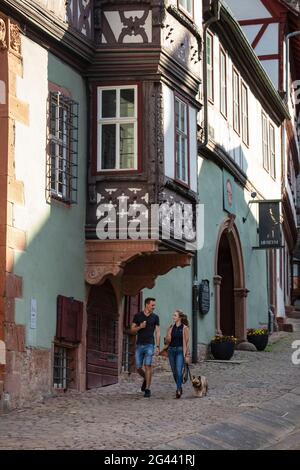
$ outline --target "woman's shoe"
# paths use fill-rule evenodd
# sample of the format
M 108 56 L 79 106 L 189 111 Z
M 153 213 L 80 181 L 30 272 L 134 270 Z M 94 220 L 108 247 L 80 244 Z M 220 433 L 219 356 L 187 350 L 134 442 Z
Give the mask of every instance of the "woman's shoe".
M 176 391 L 176 398 L 179 399 L 181 397 L 182 393 L 182 389 L 180 389 Z

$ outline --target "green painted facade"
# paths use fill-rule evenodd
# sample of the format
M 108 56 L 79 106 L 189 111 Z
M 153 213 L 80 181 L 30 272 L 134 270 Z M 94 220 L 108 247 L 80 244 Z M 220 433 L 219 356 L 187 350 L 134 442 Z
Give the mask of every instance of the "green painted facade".
M 44 189 L 37 192 L 35 207 L 25 207 L 32 220 L 36 218 L 39 224 L 38 230 L 33 231 L 33 224 L 29 224 L 27 232 L 28 243 L 26 252 L 20 254 L 15 267 L 15 273 L 23 277 L 23 298 L 16 301 L 16 323 L 26 325 L 26 340 L 27 346 L 43 348 L 50 348 L 55 335 L 56 323 L 56 309 L 57 295 L 71 296 L 81 301 L 85 300 L 84 262 L 85 250 L 85 202 L 87 133 L 86 118 L 87 114 L 86 105 L 86 88 L 84 80 L 71 68 L 52 55 L 48 53 L 48 81 L 56 84 L 70 91 L 72 98 L 79 103 L 78 189 L 78 204 L 67 207 L 54 202 L 50 204 L 46 201 L 45 192 L 45 181 L 42 182 Z M 30 328 L 31 297 L 37 300 L 37 329 Z M 39 156 L 46 168 L 46 150 Z M 43 138 L 46 145 L 46 133 Z
M 208 279 L 210 283 L 211 301 L 210 310 L 208 314 L 204 316 L 198 315 L 198 343 L 208 344 L 215 333 L 215 304 L 213 279 L 215 275 L 214 269 L 216 246 L 220 227 L 223 221 L 228 217 L 228 213 L 223 210 L 223 170 L 209 160 L 201 159 L 199 178 L 199 195 L 200 203 L 204 205 L 204 246 L 198 253 L 198 281 Z M 247 216 L 249 196 L 248 192 L 235 182 L 233 188 L 236 219 L 235 223 L 239 234 L 243 255 L 245 274 L 245 287 L 250 291 L 246 300 L 247 310 L 246 327 L 258 327 L 263 324 L 267 324 L 268 318 L 268 305 L 266 255 L 266 250 L 253 250 L 252 247 L 257 245 L 257 222 L 255 216 L 255 205 L 253 205 L 245 224 L 241 218 Z M 170 314 L 176 307 L 182 309 L 188 313 L 191 318 L 192 310 L 192 277 L 190 268 L 172 270 L 168 275 L 157 278 L 155 289 L 149 290 L 144 290 L 144 297 L 153 295 L 157 300 L 157 311 L 160 315 L 163 333 L 171 318 Z

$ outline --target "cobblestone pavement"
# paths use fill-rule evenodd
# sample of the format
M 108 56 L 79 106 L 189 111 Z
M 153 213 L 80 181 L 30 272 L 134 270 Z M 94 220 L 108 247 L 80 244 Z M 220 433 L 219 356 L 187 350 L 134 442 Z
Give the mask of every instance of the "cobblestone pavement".
M 121 383 L 105 388 L 90 390 L 80 394 L 73 392 L 60 396 L 46 399 L 42 402 L 4 414 L 0 415 L 0 449 L 148 449 L 164 447 L 169 442 L 187 437 L 200 432 L 204 425 L 211 425 L 226 421 L 229 423 L 234 415 L 256 409 L 264 402 L 279 398 L 290 392 L 299 385 L 300 367 L 292 364 L 291 357 L 293 351 L 290 344 L 296 339 L 300 339 L 300 332 L 283 333 L 264 352 L 252 352 L 236 351 L 233 358 L 236 363 L 206 362 L 193 366 L 192 373 L 204 375 L 208 378 L 209 390 L 208 396 L 201 399 L 193 397 L 192 389 L 189 381 L 185 386 L 181 400 L 175 400 L 175 388 L 170 372 L 156 372 L 153 379 L 151 399 L 145 399 L 140 391 L 141 379 L 134 374 L 130 377 L 123 379 Z

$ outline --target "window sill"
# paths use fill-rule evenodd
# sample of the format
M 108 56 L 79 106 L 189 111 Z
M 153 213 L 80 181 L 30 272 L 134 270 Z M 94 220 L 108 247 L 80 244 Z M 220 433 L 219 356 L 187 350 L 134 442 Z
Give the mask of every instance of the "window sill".
M 54 196 L 55 195 L 51 195 L 50 198 L 50 203 L 55 205 L 59 207 L 63 207 L 69 209 L 71 208 L 71 203 L 59 198 Z

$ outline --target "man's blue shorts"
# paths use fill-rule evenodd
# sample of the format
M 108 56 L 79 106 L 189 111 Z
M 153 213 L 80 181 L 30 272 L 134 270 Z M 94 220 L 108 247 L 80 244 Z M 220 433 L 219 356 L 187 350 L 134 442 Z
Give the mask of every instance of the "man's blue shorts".
M 136 368 L 138 369 L 142 367 L 143 365 L 150 366 L 152 365 L 152 361 L 154 354 L 154 344 L 138 344 L 136 347 L 135 357 L 136 363 Z

